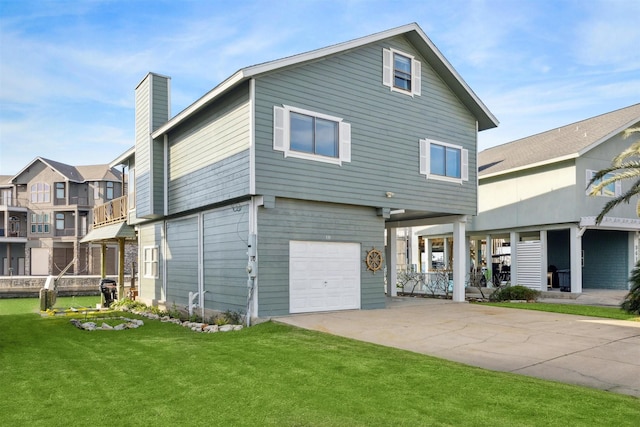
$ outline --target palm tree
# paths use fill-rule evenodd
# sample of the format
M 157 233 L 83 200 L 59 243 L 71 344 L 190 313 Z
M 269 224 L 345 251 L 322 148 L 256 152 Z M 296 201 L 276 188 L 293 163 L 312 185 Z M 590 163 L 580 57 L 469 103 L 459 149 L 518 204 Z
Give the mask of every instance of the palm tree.
M 640 195 L 640 139 L 634 142 L 624 151 L 613 159 L 611 166 L 597 172 L 589 182 L 588 186 L 594 185 L 591 190 L 590 195 L 595 196 L 604 188 L 617 182 L 630 179 L 635 180 L 629 190 L 619 196 L 614 198 L 607 202 L 596 219 L 596 224 L 600 224 L 606 214 L 612 209 L 623 202 L 628 203 L 635 196 Z M 635 133 L 640 133 L 640 127 L 626 129 L 623 134 L 624 139 Z M 636 206 L 636 213 L 640 218 L 640 198 Z
M 606 203 L 602 210 L 595 220 L 598 225 L 607 213 L 616 206 L 624 202 L 628 203 L 632 197 L 640 195 L 640 139 L 629 145 L 631 146 L 614 158 L 610 167 L 599 171 L 594 175 L 589 183 L 591 185 L 597 183 L 591 190 L 590 195 L 596 195 L 604 188 L 610 184 L 630 179 L 634 181 L 628 191 Z M 636 264 L 630 278 L 631 286 L 629 291 L 621 305 L 622 309 L 630 313 L 635 313 L 640 314 L 640 259 Z M 640 127 L 625 129 L 623 137 L 626 138 L 635 133 L 640 133 Z M 640 198 L 636 205 L 636 213 L 640 218 Z M 608 177 L 605 177 L 609 174 L 613 174 Z

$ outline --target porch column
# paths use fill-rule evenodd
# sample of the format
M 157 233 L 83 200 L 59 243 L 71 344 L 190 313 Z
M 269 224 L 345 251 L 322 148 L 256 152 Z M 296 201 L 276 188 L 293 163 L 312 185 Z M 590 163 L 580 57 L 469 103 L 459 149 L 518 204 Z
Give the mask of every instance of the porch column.
M 100 267 L 101 271 L 101 278 L 105 278 L 106 276 L 106 244 L 105 242 L 101 242 L 101 255 L 100 259 L 101 263 Z
M 397 228 L 387 228 L 387 242 L 385 250 L 387 270 L 387 296 L 397 296 Z
M 125 238 L 118 238 L 118 249 L 119 255 L 118 253 L 119 258 L 118 267 L 118 299 L 121 300 L 125 298 L 124 287 L 124 283 L 125 251 Z
M 425 260 L 424 258 L 425 264 L 425 272 L 431 271 L 433 267 L 432 266 L 432 251 L 433 243 L 431 239 L 424 238 L 425 244 Z
M 517 285 L 518 262 L 517 245 L 519 241 L 519 232 L 510 232 L 510 249 L 511 257 L 510 255 L 511 260 L 510 273 L 510 285 Z
M 468 250 L 465 255 L 466 243 L 465 233 L 466 217 L 464 215 L 461 219 L 453 223 L 453 302 L 465 302 L 465 283 L 464 283 Z
M 570 269 L 571 289 L 571 293 L 582 293 L 582 234 L 578 226 L 572 226 L 570 229 Z
M 410 254 L 410 264 L 416 266 L 414 271 L 418 272 L 421 271 L 420 258 L 419 244 L 419 240 L 418 236 L 414 233 L 412 228 L 408 228 L 408 233 L 410 233 L 410 243 L 411 247 Z
M 449 240 L 446 236 L 443 239 L 443 261 L 444 269 L 448 271 L 451 267 L 449 264 L 449 243 L 448 245 Z
M 637 261 L 638 245 L 638 232 L 632 231 L 628 231 L 628 270 L 627 277 L 630 277 L 632 271 L 635 267 Z M 628 290 L 630 285 L 628 284 Z
M 486 268 L 489 273 L 487 280 L 487 287 L 493 287 L 493 278 L 494 272 L 492 262 L 493 264 L 492 239 L 489 233 L 485 238 L 485 254 Z
M 547 237 L 547 230 L 540 230 L 541 264 L 541 273 L 542 281 L 540 291 L 548 291 L 548 280 L 547 275 L 548 271 L 548 260 Z

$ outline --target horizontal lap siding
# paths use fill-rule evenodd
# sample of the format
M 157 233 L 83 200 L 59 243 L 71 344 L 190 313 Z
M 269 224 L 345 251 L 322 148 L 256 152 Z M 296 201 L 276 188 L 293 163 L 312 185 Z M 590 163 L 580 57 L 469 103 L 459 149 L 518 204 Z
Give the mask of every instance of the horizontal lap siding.
M 248 194 L 249 190 L 249 122 L 250 114 L 247 85 L 243 85 L 216 103 L 216 107 L 206 108 L 172 132 L 169 138 L 169 155 L 170 159 L 168 193 L 168 205 L 170 214 L 186 211 Z
M 361 305 L 362 309 L 379 308 L 384 306 L 384 277 L 381 271 L 374 274 L 368 270 L 364 262 L 365 252 L 374 247 L 382 251 L 384 247 L 384 220 L 376 215 L 375 209 L 355 206 L 281 199 L 277 199 L 275 209 L 260 208 L 258 215 L 258 280 L 259 316 L 264 317 L 289 314 L 289 241 L 321 241 L 359 243 L 362 249 L 361 278 Z
M 136 210 L 141 217 L 151 213 L 151 158 L 151 147 L 149 141 L 149 117 L 151 113 L 149 104 L 150 88 L 150 84 L 149 79 L 145 79 L 136 89 L 135 94 L 135 148 L 136 168 L 135 170 Z
M 139 286 L 140 298 L 147 303 L 163 300 L 162 281 L 163 273 L 161 260 L 163 257 L 162 232 L 163 222 L 156 222 L 149 224 L 141 225 L 138 232 L 139 240 L 139 255 L 140 264 L 138 268 Z M 158 278 L 148 278 L 144 276 L 144 247 L 158 247 Z
M 210 211 L 203 213 L 203 243 L 205 308 L 223 311 L 229 310 L 245 312 L 246 308 L 247 294 L 247 246 L 249 215 L 249 204 L 242 204 Z
M 628 289 L 628 280 L 630 268 L 628 264 L 629 254 L 628 232 L 608 230 L 587 230 L 583 237 L 582 246 L 584 253 L 583 282 L 583 289 Z
M 256 84 L 256 182 L 258 193 L 282 195 L 288 197 L 361 204 L 371 206 L 388 206 L 389 201 L 384 198 L 387 191 L 393 192 L 395 205 L 407 209 L 442 211 L 449 213 L 476 213 L 476 139 L 475 120 L 423 58 L 417 57 L 422 63 L 422 96 L 412 97 L 391 91 L 382 84 L 382 48 L 393 47 L 409 53 L 417 54 L 405 38 L 396 38 L 391 41 L 367 46 L 313 63 L 259 78 Z M 282 152 L 273 151 L 273 106 L 284 104 L 342 118 L 351 125 L 351 162 L 340 166 L 293 158 L 283 158 Z M 419 174 L 419 139 L 428 138 L 459 145 L 469 150 L 469 181 L 462 185 L 430 180 Z
M 167 246 L 166 260 L 167 272 L 167 294 L 166 301 L 168 305 L 175 304 L 180 307 L 185 307 L 188 303 L 188 296 L 189 292 L 198 292 L 198 246 L 199 242 L 198 235 L 199 231 L 198 226 L 198 217 L 195 216 L 177 220 L 168 221 L 166 234 Z

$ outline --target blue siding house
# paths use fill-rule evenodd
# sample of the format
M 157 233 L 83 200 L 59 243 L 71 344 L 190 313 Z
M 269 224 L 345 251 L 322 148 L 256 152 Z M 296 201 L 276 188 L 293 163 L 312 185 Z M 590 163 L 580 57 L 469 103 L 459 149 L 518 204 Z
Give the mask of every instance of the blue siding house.
M 242 68 L 177 115 L 170 117 L 170 78 L 150 72 L 136 88 L 136 146 L 112 163 L 128 166 L 130 199 L 128 223 L 136 227 L 139 243 L 139 296 L 145 303 L 182 307 L 197 305 L 203 312 L 231 310 L 249 314 L 252 319 L 306 312 L 385 307 L 385 272 L 391 295 L 395 289 L 395 232 L 396 228 L 449 222 L 463 236 L 467 216 L 477 214 L 477 132 L 497 126 L 496 119 L 415 23 L 279 60 Z M 454 268 L 454 300 L 464 300 L 464 256 Z

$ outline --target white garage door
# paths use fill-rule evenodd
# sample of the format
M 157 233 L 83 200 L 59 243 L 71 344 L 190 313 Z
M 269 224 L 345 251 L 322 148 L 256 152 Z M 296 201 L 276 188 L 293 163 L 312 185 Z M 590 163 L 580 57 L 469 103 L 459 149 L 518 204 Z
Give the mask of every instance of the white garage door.
M 295 313 L 324 311 L 330 311 L 360 308 L 360 244 L 349 243 L 290 241 L 290 312 Z

